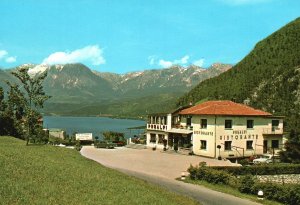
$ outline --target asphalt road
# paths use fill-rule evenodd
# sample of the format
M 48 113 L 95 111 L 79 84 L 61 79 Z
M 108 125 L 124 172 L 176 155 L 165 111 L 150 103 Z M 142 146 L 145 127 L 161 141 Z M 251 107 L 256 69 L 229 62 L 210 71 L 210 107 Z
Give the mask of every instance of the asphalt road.
M 126 170 L 117 168 L 117 170 L 121 172 L 141 179 L 154 184 L 158 185 L 176 193 L 190 197 L 198 201 L 203 205 L 260 205 L 256 203 L 249 200 L 243 199 L 227 194 L 208 189 L 202 186 L 186 183 L 176 180 L 172 180 L 160 177 L 153 176 L 140 173 L 129 170 Z
M 241 199 L 237 197 L 212 190 L 199 185 L 195 185 L 176 180 L 173 176 L 179 177 L 180 173 L 179 170 L 186 170 L 190 162 L 198 161 L 205 161 L 207 158 L 194 157 L 178 155 L 179 156 L 157 152 L 153 152 L 149 150 L 135 150 L 126 148 L 113 150 L 99 149 L 95 149 L 92 147 L 83 147 L 81 154 L 86 157 L 100 163 L 105 166 L 118 170 L 124 173 L 141 179 L 151 183 L 156 184 L 176 193 L 188 196 L 198 201 L 204 205 L 257 205 L 259 204 L 246 199 Z M 177 163 L 170 163 L 165 167 L 166 160 L 173 160 Z M 208 163 L 218 163 L 218 161 L 211 161 L 215 159 L 207 159 Z M 173 166 L 174 168 L 173 172 L 171 171 Z M 187 161 L 187 165 L 183 163 Z M 154 158 L 150 157 L 154 155 Z

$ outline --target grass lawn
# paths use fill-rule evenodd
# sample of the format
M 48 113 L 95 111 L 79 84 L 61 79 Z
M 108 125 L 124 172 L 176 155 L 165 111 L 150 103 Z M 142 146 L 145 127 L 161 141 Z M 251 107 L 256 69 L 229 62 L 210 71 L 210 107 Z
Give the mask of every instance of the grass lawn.
M 269 205 L 281 205 L 281 203 L 275 201 L 265 200 L 267 199 L 262 200 L 258 200 L 257 197 L 257 196 L 246 194 L 239 192 L 238 190 L 226 185 L 216 184 L 212 184 L 205 181 L 195 180 L 193 180 L 188 177 L 183 181 L 185 182 L 203 186 L 210 189 L 224 193 L 230 194 L 240 198 L 248 199 L 262 204 Z
M 105 167 L 95 162 L 82 157 L 79 152 L 70 149 L 45 145 L 37 145 L 25 146 L 25 142 L 11 137 L 0 137 L 0 204 L 64 204 L 72 205 L 73 204 L 103 204 L 107 205 L 112 204 L 140 204 L 165 204 L 169 205 L 176 204 L 198 204 L 195 201 L 189 198 L 172 193 L 164 189 L 146 182 Z

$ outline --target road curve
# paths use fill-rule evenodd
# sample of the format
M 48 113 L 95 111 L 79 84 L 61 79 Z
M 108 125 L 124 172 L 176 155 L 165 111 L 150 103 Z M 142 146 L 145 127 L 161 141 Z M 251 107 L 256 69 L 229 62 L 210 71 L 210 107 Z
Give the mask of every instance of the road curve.
M 163 163 L 165 158 L 170 160 L 175 160 L 174 169 L 182 170 L 186 170 L 187 166 L 178 168 L 178 164 L 182 166 L 181 161 L 187 160 L 191 165 L 194 159 L 202 159 L 199 161 L 205 161 L 205 158 L 190 158 L 190 156 L 175 156 L 157 152 L 152 152 L 148 150 L 138 150 L 126 149 L 126 148 L 117 150 L 95 149 L 92 147 L 83 147 L 81 154 L 85 157 L 93 160 L 107 167 L 115 169 L 132 176 L 139 178 L 148 182 L 156 184 L 176 193 L 188 196 L 198 201 L 204 205 L 259 205 L 259 204 L 246 199 L 242 199 L 231 195 L 219 192 L 197 185 L 182 182 L 174 179 L 174 173 L 164 175 L 161 173 L 167 173 L 167 170 L 170 170 L 170 165 L 166 167 L 159 164 L 159 160 L 151 160 L 149 156 L 155 155 L 156 159 L 162 158 Z M 211 159 L 207 159 L 209 163 L 215 163 Z M 158 167 L 160 171 L 156 170 L 153 166 Z M 175 171 L 178 173 L 177 177 L 179 177 L 180 171 Z M 134 159 L 134 164 L 130 161 Z

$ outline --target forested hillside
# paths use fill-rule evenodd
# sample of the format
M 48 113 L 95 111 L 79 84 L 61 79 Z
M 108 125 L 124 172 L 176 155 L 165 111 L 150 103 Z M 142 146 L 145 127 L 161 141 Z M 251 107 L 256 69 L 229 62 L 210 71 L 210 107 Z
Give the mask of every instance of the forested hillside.
M 203 81 L 188 93 L 179 99 L 177 105 L 183 105 L 191 102 L 196 103 L 202 100 L 222 99 L 233 100 L 242 103 L 246 100 L 253 106 L 270 112 L 276 115 L 285 115 L 288 123 L 288 127 L 297 127 L 300 122 L 299 118 L 300 104 L 300 26 L 300 18 L 296 19 L 257 44 L 253 50 L 241 61 L 230 70 L 214 78 Z

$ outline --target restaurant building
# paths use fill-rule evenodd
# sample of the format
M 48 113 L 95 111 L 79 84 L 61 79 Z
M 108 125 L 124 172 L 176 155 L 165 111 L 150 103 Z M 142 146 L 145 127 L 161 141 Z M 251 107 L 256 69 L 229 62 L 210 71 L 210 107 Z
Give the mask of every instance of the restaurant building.
M 150 115 L 147 126 L 147 145 L 159 148 L 163 148 L 163 140 L 167 141 L 166 149 L 178 149 L 178 151 L 187 150 L 197 155 L 216 158 L 220 157 L 225 158 L 234 158 L 247 157 L 255 155 L 261 155 L 264 153 L 276 153 L 281 150 L 283 143 L 283 117 L 274 116 L 270 113 L 255 109 L 243 104 L 239 104 L 231 101 L 208 101 L 192 107 L 181 109 L 167 115 Z

